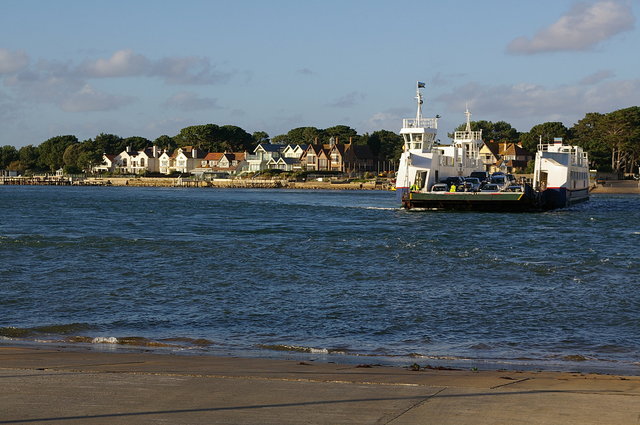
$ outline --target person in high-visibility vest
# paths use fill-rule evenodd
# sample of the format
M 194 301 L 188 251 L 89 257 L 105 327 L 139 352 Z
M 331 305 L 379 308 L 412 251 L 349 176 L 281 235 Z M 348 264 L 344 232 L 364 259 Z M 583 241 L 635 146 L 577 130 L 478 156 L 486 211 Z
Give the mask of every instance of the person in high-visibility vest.
M 456 185 L 454 184 L 452 184 L 450 188 L 450 192 L 456 192 Z

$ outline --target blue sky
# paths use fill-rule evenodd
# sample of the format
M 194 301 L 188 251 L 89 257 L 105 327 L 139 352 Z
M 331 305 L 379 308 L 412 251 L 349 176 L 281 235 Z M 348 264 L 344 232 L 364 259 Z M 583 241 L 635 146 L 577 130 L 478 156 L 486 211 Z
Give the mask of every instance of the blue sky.
M 546 121 L 561 121 L 569 127 L 589 112 L 607 112 L 640 104 L 640 31 L 637 20 L 640 0 L 541 0 L 361 1 L 357 0 L 281 1 L 112 0 L 107 2 L 79 0 L 2 0 L 0 19 L 0 145 L 36 145 L 53 136 L 74 133 L 81 141 L 103 132 L 154 139 L 163 134 L 174 136 L 185 126 L 208 123 L 237 125 L 249 132 L 266 131 L 271 137 L 305 125 L 323 128 L 341 124 L 355 128 L 360 134 L 383 129 L 399 132 L 402 118 L 415 115 L 415 81 L 426 81 L 424 116 L 440 115 L 440 139 L 464 121 L 464 106 L 468 104 L 474 120 L 507 121 L 521 132 Z

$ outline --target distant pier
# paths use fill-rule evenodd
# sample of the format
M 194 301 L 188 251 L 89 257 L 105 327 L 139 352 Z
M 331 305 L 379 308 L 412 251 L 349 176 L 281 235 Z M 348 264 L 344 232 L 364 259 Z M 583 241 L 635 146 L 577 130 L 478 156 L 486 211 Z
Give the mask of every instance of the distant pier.
M 109 180 L 95 180 L 75 179 L 72 177 L 44 176 L 36 176 L 32 177 L 0 177 L 0 185 L 8 185 L 51 186 L 107 186 L 112 184 Z

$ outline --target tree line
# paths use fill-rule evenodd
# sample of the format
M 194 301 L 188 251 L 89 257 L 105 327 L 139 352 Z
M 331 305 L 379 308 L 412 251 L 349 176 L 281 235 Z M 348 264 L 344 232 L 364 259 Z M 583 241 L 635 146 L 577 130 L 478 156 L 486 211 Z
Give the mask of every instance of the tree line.
M 402 153 L 403 141 L 399 134 L 386 130 L 381 130 L 359 135 L 357 131 L 343 124 L 324 129 L 313 127 L 299 127 L 272 138 L 263 130 L 250 134 L 240 127 L 229 125 L 204 124 L 185 127 L 175 136 L 163 135 L 152 141 L 143 137 L 134 136 L 125 138 L 112 134 L 101 133 L 93 138 L 80 141 L 73 135 L 55 136 L 36 146 L 28 145 L 18 149 L 9 145 L 0 147 L 0 168 L 22 172 L 52 172 L 63 167 L 67 173 L 78 173 L 102 162 L 103 153 L 115 155 L 129 147 L 137 151 L 155 145 L 170 152 L 179 147 L 195 146 L 204 151 L 214 152 L 233 151 L 252 151 L 259 143 L 302 144 L 328 143 L 332 139 L 338 143 L 351 143 L 369 146 L 375 158 L 381 161 L 397 161 Z M 591 167 L 601 171 L 612 171 L 622 173 L 635 173 L 640 162 L 640 107 L 635 106 L 607 113 L 588 113 L 569 129 L 560 122 L 547 122 L 533 126 L 528 132 L 519 132 L 505 121 L 471 121 L 473 131 L 483 130 L 483 139 L 501 142 L 521 142 L 525 149 L 535 152 L 540 141 L 544 143 L 552 142 L 554 138 L 561 137 L 568 143 L 582 146 L 590 155 Z M 463 130 L 466 124 L 462 124 L 455 130 Z
M 18 149 L 9 145 L 0 147 L 0 169 L 22 172 L 53 172 L 61 168 L 72 174 L 79 173 L 101 163 L 105 154 L 116 155 L 128 148 L 138 151 L 154 145 L 171 153 L 179 147 L 194 146 L 203 151 L 210 152 L 252 152 L 259 143 L 295 144 L 328 143 L 332 139 L 338 143 L 368 144 L 375 157 L 384 160 L 398 159 L 402 149 L 402 138 L 397 134 L 384 130 L 376 131 L 370 134 L 359 135 L 356 130 L 344 125 L 340 125 L 324 129 L 313 127 L 303 127 L 292 129 L 287 133 L 270 138 L 266 132 L 260 131 L 250 134 L 240 127 L 229 125 L 204 124 L 185 127 L 175 136 L 162 135 L 154 140 L 136 136 L 124 138 L 117 135 L 101 133 L 93 138 L 81 141 L 74 135 L 63 135 L 53 137 L 36 146 L 28 145 Z
M 520 142 L 525 149 L 531 152 L 535 152 L 539 143 L 550 143 L 555 138 L 562 137 L 565 143 L 579 146 L 589 153 L 590 167 L 602 172 L 631 173 L 637 173 L 640 165 L 640 107 L 634 106 L 607 113 L 587 113 L 584 117 L 568 129 L 562 122 L 547 122 L 533 126 L 528 132 L 520 133 L 509 124 L 503 121 L 494 122 L 480 121 L 471 122 L 472 131 L 483 130 L 483 139 L 504 142 Z M 456 130 L 463 130 L 466 125 L 461 125 Z

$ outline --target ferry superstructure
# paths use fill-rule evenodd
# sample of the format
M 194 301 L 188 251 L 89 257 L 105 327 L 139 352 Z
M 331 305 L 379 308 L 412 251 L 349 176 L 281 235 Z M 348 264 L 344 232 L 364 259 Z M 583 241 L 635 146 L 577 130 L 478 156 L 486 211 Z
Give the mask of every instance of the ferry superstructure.
M 588 155 L 580 146 L 565 145 L 561 138 L 556 138 L 553 143 L 540 143 L 536 154 L 533 184 L 535 190 L 544 194 L 546 202 L 556 208 L 566 207 L 589 199 L 589 164 Z
M 423 97 L 420 89 L 425 87 L 424 83 L 418 81 L 416 90 L 417 110 L 415 118 L 403 119 L 403 125 L 400 132 L 404 141 L 403 152 L 400 159 L 396 182 L 396 189 L 400 196 L 405 196 L 410 190 L 417 191 L 429 191 L 432 186 L 448 177 L 467 176 L 474 171 L 483 171 L 484 167 L 478 154 L 482 145 L 482 131 L 471 131 L 470 120 L 470 111 L 466 110 L 466 129 L 462 131 L 456 131 L 452 145 L 440 145 L 436 144 L 438 117 L 432 118 L 423 118 L 422 113 Z

